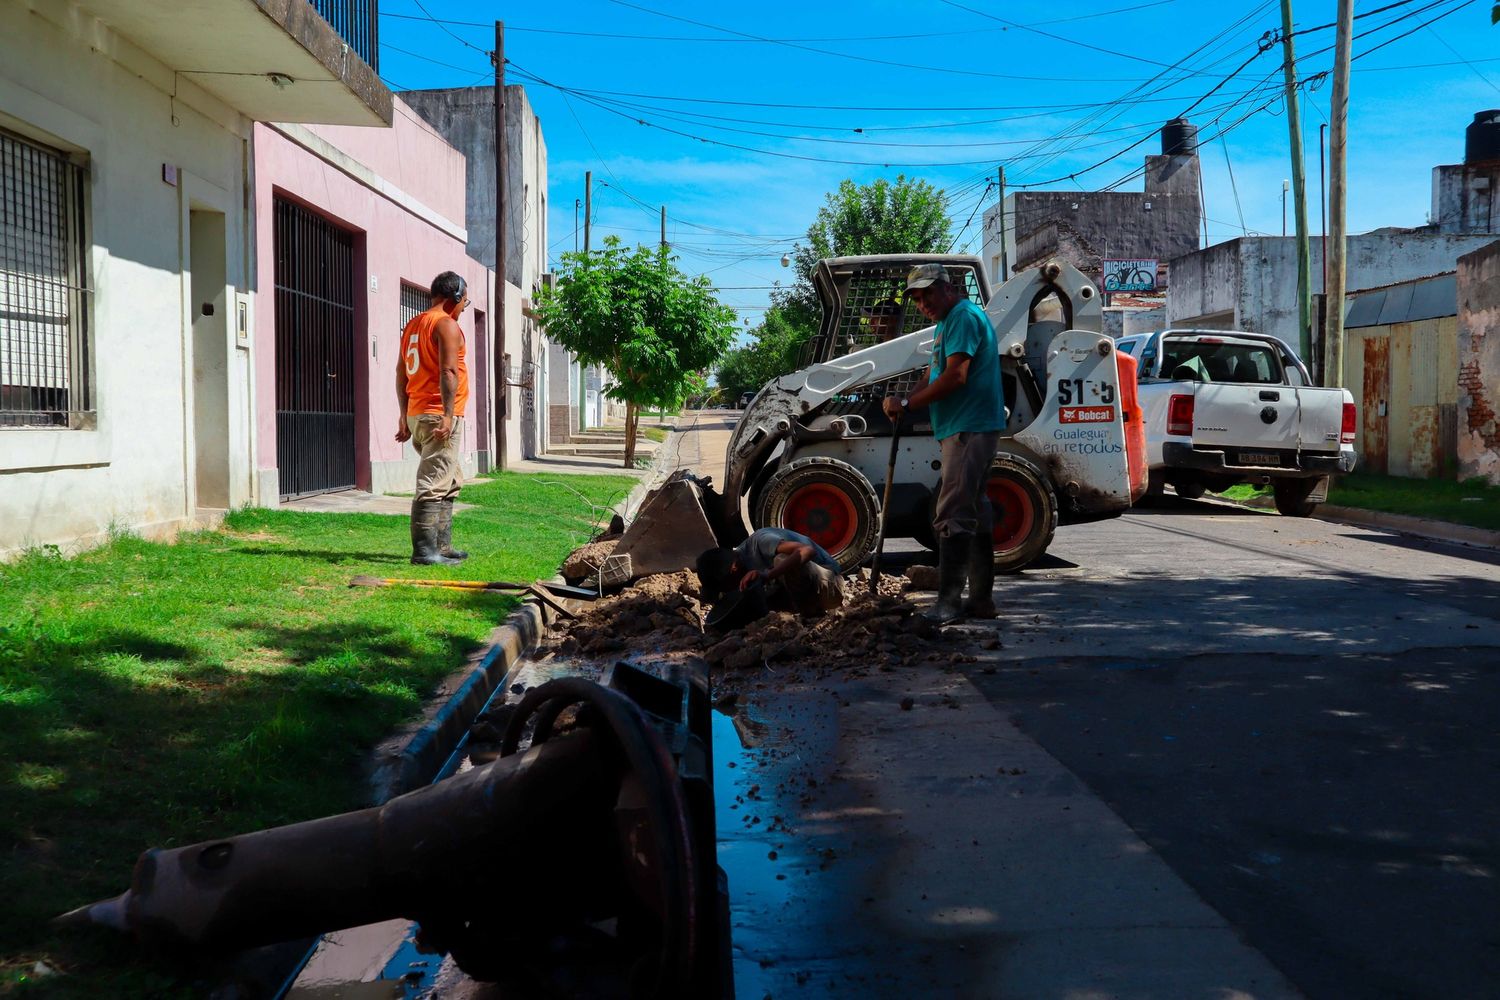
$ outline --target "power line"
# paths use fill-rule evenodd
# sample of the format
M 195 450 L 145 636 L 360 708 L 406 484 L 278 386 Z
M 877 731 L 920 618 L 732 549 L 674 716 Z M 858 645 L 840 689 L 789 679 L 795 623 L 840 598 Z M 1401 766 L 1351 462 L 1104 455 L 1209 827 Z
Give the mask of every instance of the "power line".
M 748 43 L 770 42 L 775 43 L 910 41 L 915 37 L 928 38 L 967 36 L 977 33 L 1004 32 L 1008 28 L 976 29 L 961 31 L 910 33 L 882 35 L 843 35 L 822 37 L 767 39 L 748 37 L 654 35 L 532 27 L 507 24 L 506 32 L 517 32 L 630 41 L 650 41 Z M 1134 14 L 1144 9 L 1174 4 L 1180 0 L 1155 0 L 1148 3 L 1050 20 L 1054 24 L 1094 19 L 1123 13 Z M 435 20 L 431 17 L 380 11 L 379 17 L 416 21 Z M 461 27 L 490 28 L 491 23 L 449 20 L 448 24 Z
M 819 48 L 793 42 L 769 38 L 648 8 L 625 0 L 606 0 L 612 4 L 663 18 L 713 30 L 751 40 L 759 41 L 827 56 L 889 67 L 991 79 L 1034 82 L 1056 82 L 1056 77 L 1040 77 L 995 73 L 951 67 L 931 66 L 901 62 Z

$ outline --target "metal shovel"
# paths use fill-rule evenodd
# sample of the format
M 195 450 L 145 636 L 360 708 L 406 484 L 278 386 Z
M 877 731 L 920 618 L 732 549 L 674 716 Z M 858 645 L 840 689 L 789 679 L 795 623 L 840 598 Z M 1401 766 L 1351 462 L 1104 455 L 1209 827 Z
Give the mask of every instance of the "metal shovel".
M 890 450 L 880 515 L 880 524 L 870 577 L 869 589 L 872 594 L 876 592 L 880 575 L 881 563 L 886 532 L 887 519 L 901 429 L 901 417 L 899 415 L 893 422 Z

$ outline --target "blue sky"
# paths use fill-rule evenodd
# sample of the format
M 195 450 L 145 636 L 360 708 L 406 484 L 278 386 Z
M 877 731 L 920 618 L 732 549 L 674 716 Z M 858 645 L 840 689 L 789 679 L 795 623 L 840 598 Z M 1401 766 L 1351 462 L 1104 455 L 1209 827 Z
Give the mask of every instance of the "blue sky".
M 996 200 L 990 181 L 1004 162 L 1008 184 L 1096 191 L 1124 178 L 1159 147 L 1160 123 L 1184 112 L 1199 127 L 1210 242 L 1282 229 L 1282 180 L 1289 175 L 1289 137 L 1281 94 L 1281 45 L 1260 52 L 1263 33 L 1281 27 L 1278 0 L 1097 0 L 1091 3 L 974 0 L 708 5 L 666 0 L 586 0 L 576 4 L 510 6 L 478 0 L 381 0 L 381 73 L 397 90 L 488 83 L 495 17 L 507 20 L 508 82 L 523 83 L 541 120 L 549 153 L 549 260 L 575 247 L 574 200 L 583 197 L 584 171 L 594 171 L 594 241 L 612 232 L 628 242 L 656 242 L 659 206 L 667 205 L 669 237 L 686 272 L 707 274 L 753 327 L 775 282 L 789 279 L 778 259 L 805 233 L 826 193 L 847 177 L 863 182 L 905 173 L 949 190 L 958 237 L 954 249 L 979 251 L 981 211 Z M 1464 129 L 1477 111 L 1500 106 L 1500 26 L 1490 26 L 1490 0 L 1364 0 L 1356 11 L 1350 121 L 1349 230 L 1424 224 L 1430 203 L 1432 166 L 1462 161 Z M 1330 81 L 1310 79 L 1332 66 L 1334 0 L 1293 0 L 1299 75 L 1304 78 L 1303 116 L 1312 232 L 1319 232 L 1318 129 L 1328 119 Z

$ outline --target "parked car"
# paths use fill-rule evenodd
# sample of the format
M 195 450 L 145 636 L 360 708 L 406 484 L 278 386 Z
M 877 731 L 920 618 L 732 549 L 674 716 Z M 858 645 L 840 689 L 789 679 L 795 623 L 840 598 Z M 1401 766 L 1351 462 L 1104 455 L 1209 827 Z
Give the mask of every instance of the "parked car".
M 746 409 L 754 397 L 755 393 L 747 391 L 741 394 L 736 405 L 736 409 Z
M 1356 410 L 1351 394 L 1345 389 L 1317 387 L 1291 348 L 1277 338 L 1245 331 L 1169 330 L 1120 338 L 1117 349 L 1138 359 L 1140 398 L 1145 420 L 1150 496 L 1171 484 L 1179 496 L 1195 499 L 1206 491 L 1221 492 L 1238 483 L 1270 483 L 1279 513 L 1307 517 L 1327 496 L 1329 475 L 1353 471 Z

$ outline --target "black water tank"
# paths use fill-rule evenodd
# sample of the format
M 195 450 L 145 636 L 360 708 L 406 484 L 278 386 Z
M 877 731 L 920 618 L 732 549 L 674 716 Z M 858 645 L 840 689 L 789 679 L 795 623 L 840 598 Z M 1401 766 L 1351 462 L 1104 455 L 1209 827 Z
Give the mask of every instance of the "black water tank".
M 1466 128 L 1465 164 L 1476 164 L 1500 160 L 1500 109 L 1492 109 L 1475 114 L 1473 122 Z
M 1176 118 L 1166 123 L 1162 130 L 1162 154 L 1167 155 L 1197 155 L 1197 127 L 1184 118 Z

